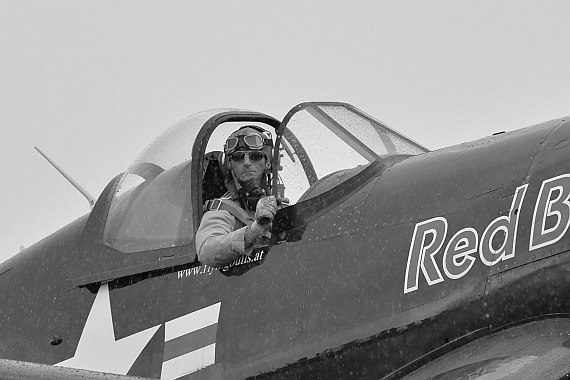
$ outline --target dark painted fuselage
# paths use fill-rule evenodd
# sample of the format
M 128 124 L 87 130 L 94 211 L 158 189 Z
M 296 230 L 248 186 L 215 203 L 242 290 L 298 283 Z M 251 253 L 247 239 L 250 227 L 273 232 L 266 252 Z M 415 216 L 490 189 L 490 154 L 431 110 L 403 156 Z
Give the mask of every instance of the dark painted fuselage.
M 545 181 L 570 173 L 570 123 L 562 119 L 416 156 L 386 157 L 387 164 L 354 194 L 306 225 L 299 241 L 277 243 L 256 263 L 241 263 L 228 270 L 215 270 L 197 263 L 108 281 L 113 330 L 117 341 L 157 325 L 157 329 L 127 372 L 132 375 L 160 378 L 165 352 L 166 323 L 193 312 L 220 303 L 219 318 L 215 327 L 215 364 L 201 371 L 201 376 L 215 378 L 366 378 L 399 377 L 460 346 L 507 327 L 549 317 L 569 318 L 570 312 L 570 233 L 564 233 L 531 250 L 529 246 L 540 192 Z M 89 216 L 85 216 L 0 265 L 0 358 L 55 364 L 73 357 L 100 285 L 75 286 L 69 278 L 67 265 L 82 265 L 74 261 Z M 448 244 L 454 235 L 463 230 L 468 231 L 466 244 L 476 244 L 475 251 L 462 256 Z M 566 213 L 547 216 L 545 228 L 568 222 Z M 335 187 L 336 176 L 315 185 L 314 192 Z M 492 234 L 496 219 L 503 218 L 505 227 Z M 432 226 L 432 230 L 421 239 L 422 226 Z M 557 205 L 555 191 L 549 199 L 553 211 Z M 93 257 L 105 261 L 103 252 L 92 251 Z M 514 244 L 514 251 L 505 251 L 510 243 Z

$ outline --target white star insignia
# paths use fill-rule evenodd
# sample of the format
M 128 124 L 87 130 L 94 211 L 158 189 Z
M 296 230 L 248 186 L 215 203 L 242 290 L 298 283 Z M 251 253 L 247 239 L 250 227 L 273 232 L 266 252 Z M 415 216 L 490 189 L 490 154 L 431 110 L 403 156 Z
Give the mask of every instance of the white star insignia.
M 104 284 L 100 287 L 88 317 L 78 344 L 74 357 L 56 364 L 58 366 L 125 375 L 132 366 L 139 355 L 155 333 L 159 329 L 160 325 L 141 331 L 116 341 L 113 327 L 110 304 L 108 284 Z

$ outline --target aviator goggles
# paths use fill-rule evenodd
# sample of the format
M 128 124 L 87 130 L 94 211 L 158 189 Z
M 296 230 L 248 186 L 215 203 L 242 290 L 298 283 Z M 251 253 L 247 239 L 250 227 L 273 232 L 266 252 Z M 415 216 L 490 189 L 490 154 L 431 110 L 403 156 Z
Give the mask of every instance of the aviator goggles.
M 272 146 L 271 139 L 265 139 L 259 134 L 251 133 L 253 134 L 241 134 L 230 137 L 226 140 L 225 149 L 226 153 L 230 154 L 235 151 L 239 147 L 244 147 L 257 150 L 262 149 L 266 144 Z
M 230 154 L 229 155 L 230 159 L 235 162 L 239 163 L 244 161 L 245 157 L 245 155 L 248 155 L 250 161 L 255 162 L 257 162 L 261 160 L 266 157 L 265 153 L 261 151 L 237 151 L 239 152 L 234 152 Z

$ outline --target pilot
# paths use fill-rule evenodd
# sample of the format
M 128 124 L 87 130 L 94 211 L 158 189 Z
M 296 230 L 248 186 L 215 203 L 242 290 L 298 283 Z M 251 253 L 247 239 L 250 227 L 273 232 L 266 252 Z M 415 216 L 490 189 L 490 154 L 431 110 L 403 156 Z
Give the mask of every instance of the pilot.
M 270 231 L 275 214 L 279 208 L 278 204 L 285 200 L 271 195 L 271 171 L 273 140 L 269 132 L 257 126 L 247 125 L 230 134 L 224 146 L 224 167 L 226 171 L 225 185 L 228 191 L 221 198 L 206 202 L 204 215 L 197 232 L 195 240 L 198 258 L 201 263 L 214 267 L 225 266 L 242 255 L 251 256 L 255 246 L 266 244 L 271 236 Z

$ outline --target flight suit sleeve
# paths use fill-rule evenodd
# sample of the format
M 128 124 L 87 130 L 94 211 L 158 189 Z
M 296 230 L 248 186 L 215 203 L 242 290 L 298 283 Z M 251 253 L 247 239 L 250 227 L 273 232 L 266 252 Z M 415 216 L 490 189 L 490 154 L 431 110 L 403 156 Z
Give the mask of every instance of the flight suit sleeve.
M 203 217 L 196 235 L 195 241 L 198 258 L 201 263 L 214 267 L 225 265 L 236 259 L 241 255 L 249 255 L 253 249 L 251 246 L 246 252 L 245 245 L 245 233 L 246 227 L 240 222 L 230 213 L 224 210 L 213 210 L 205 213 Z

